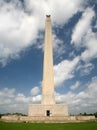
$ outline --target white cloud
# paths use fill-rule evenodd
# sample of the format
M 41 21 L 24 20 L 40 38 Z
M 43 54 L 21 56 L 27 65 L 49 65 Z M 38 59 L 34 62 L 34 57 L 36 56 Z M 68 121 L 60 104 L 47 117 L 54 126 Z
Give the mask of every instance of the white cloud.
M 55 53 L 54 57 L 57 58 L 60 56 L 65 53 L 65 46 L 63 41 L 61 40 L 54 34 L 53 37 L 53 45 L 54 55 Z
M 80 82 L 78 81 L 70 87 L 71 90 L 75 90 L 76 89 L 80 86 Z
M 19 57 L 20 56 L 20 52 L 24 50 L 31 45 L 33 45 L 38 36 L 37 36 L 39 31 L 44 29 L 45 21 L 45 16 L 46 14 L 50 14 L 52 15 L 53 23 L 55 23 L 59 25 L 61 25 L 65 23 L 76 13 L 80 10 L 81 10 L 85 2 L 83 1 L 85 0 L 71 0 L 73 1 L 68 0 L 64 0 L 60 2 L 59 0 L 51 0 L 47 1 L 43 0 L 34 0 L 36 1 L 30 0 L 25 0 L 23 4 L 24 4 L 24 9 L 22 3 L 19 1 L 14 0 L 8 3 L 4 2 L 6 1 L 1 0 L 0 3 L 0 64 L 1 62 L 3 66 L 6 65 L 7 61 L 10 59 L 14 59 Z
M 40 103 L 41 101 L 41 95 L 35 95 L 37 96 L 33 96 L 32 99 L 33 103 Z
M 97 20 L 96 23 L 95 28 L 97 28 Z
M 80 74 L 81 76 L 88 75 L 89 75 L 94 68 L 94 65 L 91 63 L 85 63 L 84 65 L 80 64 L 79 65 L 77 68 L 77 70 L 80 70 Z
M 80 57 L 77 57 L 75 58 L 71 61 L 67 60 L 63 60 L 63 61 L 56 65 L 54 65 L 54 76 L 55 86 L 61 86 L 64 82 L 66 80 L 73 78 L 74 76 L 75 67 L 76 67 L 80 59 L 78 58 Z
M 85 112 L 89 113 L 96 112 L 97 110 L 97 77 L 93 77 L 92 79 L 88 84 L 84 90 L 79 92 L 79 93 L 68 92 L 67 94 L 60 94 L 58 93 L 55 95 L 57 103 L 58 102 L 67 103 L 69 107 L 69 112 L 72 113 L 78 113 Z
M 0 90 L 0 96 L 3 97 L 1 96 L 6 97 L 7 97 L 11 98 L 15 96 L 14 95 L 15 89 L 14 88 L 10 89 L 6 88 L 4 88 Z
M 79 46 L 84 47 L 85 47 L 85 49 L 83 53 L 82 51 L 81 58 L 82 60 L 86 62 L 88 61 L 88 62 L 95 58 L 97 58 L 97 43 L 96 45 L 97 41 L 97 33 L 93 32 L 92 31 L 92 24 L 91 26 L 92 21 L 95 16 L 95 13 L 93 9 L 91 8 L 87 8 L 83 14 L 81 18 L 76 25 L 73 31 L 71 43 L 74 43 L 76 47 L 81 47 Z
M 91 113 L 92 112 L 96 112 L 97 110 L 97 77 L 93 77 L 90 82 L 88 82 L 83 90 L 77 93 L 74 93 L 74 91 L 69 91 L 69 92 L 64 94 L 56 93 L 55 94 L 55 98 L 57 103 L 67 103 L 69 107 L 69 112 L 72 113 L 76 113 L 87 112 Z M 31 104 L 36 103 L 40 103 L 41 101 L 41 95 L 38 94 L 34 96 L 26 96 L 22 93 L 16 93 L 15 89 L 13 88 L 11 89 L 5 88 L 0 90 L 0 113 L 13 112 L 11 113 L 16 112 L 26 113 L 27 115 L 28 109 L 28 105 Z M 81 83 L 75 83 L 79 85 Z
M 1 18 L 0 25 L 0 62 L 2 62 L 4 66 L 6 63 L 8 58 L 15 58 L 19 57 L 19 55 L 20 51 L 24 50 L 24 49 L 32 44 L 31 41 L 35 39 L 37 34 L 37 27 L 38 29 L 37 22 L 37 18 L 36 20 L 33 16 L 29 16 L 22 11 L 23 10 L 18 10 L 18 8 L 14 8 L 11 4 L 3 4 L 5 5 L 0 8 L 0 20 Z M 34 35 L 33 33 L 34 31 Z
M 32 1 L 34 0 L 25 0 L 26 4 L 26 8 L 31 11 L 34 15 L 43 16 L 47 14 L 51 14 L 52 16 L 53 21 L 58 24 L 60 25 L 61 24 L 66 23 L 69 19 L 70 18 L 76 13 L 81 10 L 82 10 L 84 3 L 85 3 L 84 0 L 71 0 L 73 1 L 68 0 L 64 0 L 60 2 L 59 0 L 45 0 L 47 1 L 43 0 L 39 1 L 41 0 Z
M 65 48 L 64 41 L 62 41 L 62 40 L 58 38 L 59 37 L 55 35 L 57 34 L 53 33 L 53 39 L 52 40 L 53 48 L 54 54 L 53 52 L 55 60 L 57 58 L 63 54 L 65 53 Z M 43 52 L 44 49 L 44 43 L 43 45 L 44 41 L 44 37 L 43 33 L 39 33 L 38 38 L 38 43 L 35 47 L 38 49 L 42 49 Z
M 30 96 L 26 96 L 22 93 L 17 93 L 15 89 L 13 88 L 2 88 L 4 89 L 0 89 L 0 113 L 4 113 L 11 112 L 9 113 L 17 112 L 26 113 L 27 115 L 28 109 L 29 104 L 35 103 L 39 103 L 41 100 L 41 94 L 40 96 L 38 92 L 37 95 L 33 95 L 33 96 L 31 95 L 30 94 L 32 90 L 32 88 L 29 94 Z
M 19 93 L 18 93 L 15 99 L 16 102 L 19 103 L 28 103 L 30 100 L 28 96 L 28 98 L 23 95 L 25 94 Z
M 34 96 L 38 94 L 39 94 L 40 91 L 39 87 L 36 86 L 32 88 L 31 91 L 31 95 Z
M 81 18 L 76 25 L 73 31 L 72 38 L 71 44 L 72 43 L 73 43 L 77 46 L 81 46 L 82 44 L 86 44 L 82 42 L 82 41 L 84 37 L 87 33 L 87 32 L 91 25 L 92 20 L 95 14 L 93 10 L 94 9 L 88 8 L 87 8 L 84 13 L 83 13 Z
M 87 61 L 85 62 L 90 61 L 93 60 L 91 59 L 97 58 L 97 33 L 92 32 L 91 29 L 90 29 L 87 34 L 85 38 L 86 45 L 86 49 L 81 55 L 82 60 Z

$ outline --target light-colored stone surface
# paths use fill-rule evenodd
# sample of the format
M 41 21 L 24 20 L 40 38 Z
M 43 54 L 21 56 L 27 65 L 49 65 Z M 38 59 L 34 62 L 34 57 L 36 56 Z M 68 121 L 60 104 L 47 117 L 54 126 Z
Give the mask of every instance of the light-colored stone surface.
M 45 28 L 45 32 L 44 45 L 44 58 L 43 71 L 43 75 L 42 90 L 42 104 L 55 104 L 54 91 L 54 81 L 53 66 L 53 59 L 52 44 L 52 30 L 51 23 L 51 19 L 48 15 L 46 18 Z
M 19 120 L 19 116 L 14 115 L 10 115 L 8 116 L 2 116 L 1 119 L 7 121 L 11 121 L 15 122 Z
M 68 109 L 67 105 L 63 104 L 59 104 L 49 105 L 45 105 L 37 104 L 35 105 L 30 105 L 29 107 L 29 111 L 28 115 L 31 116 L 47 116 L 47 112 L 49 109 L 50 112 L 50 116 L 49 114 L 50 118 L 52 116 L 58 117 L 56 116 L 68 116 Z
M 54 88 L 54 81 L 53 64 L 53 53 L 52 49 L 53 51 L 52 44 L 52 33 L 51 20 L 50 16 L 46 16 L 45 30 L 44 47 L 44 57 L 43 70 L 43 74 L 42 91 L 42 100 L 41 104 L 35 104 L 29 105 L 29 109 L 28 114 L 30 116 L 38 117 L 36 116 L 46 117 L 48 116 L 53 117 L 51 116 L 56 117 L 60 116 L 64 117 L 62 116 L 68 116 L 68 106 L 65 104 L 57 104 L 55 103 Z
M 60 123 L 75 122 L 82 122 L 91 121 L 95 121 L 95 119 L 96 121 L 95 116 L 55 116 L 47 117 L 43 116 L 45 117 L 41 116 L 43 117 L 39 116 L 34 116 L 36 117 L 30 116 L 32 117 L 20 117 L 20 121 L 30 122 L 34 122 L 38 123 L 42 122 L 47 123 Z
M 26 122 L 39 123 L 43 123 L 41 122 L 48 123 L 59 123 L 74 122 L 81 122 L 92 121 L 96 121 L 96 120 L 95 116 L 55 116 L 57 117 L 53 116 L 49 117 L 43 116 L 2 116 L 0 120 L 2 121 L 9 122 Z
M 95 119 L 95 116 L 75 116 L 76 120 L 81 120 L 79 121 L 83 120 L 81 121 L 93 120 Z

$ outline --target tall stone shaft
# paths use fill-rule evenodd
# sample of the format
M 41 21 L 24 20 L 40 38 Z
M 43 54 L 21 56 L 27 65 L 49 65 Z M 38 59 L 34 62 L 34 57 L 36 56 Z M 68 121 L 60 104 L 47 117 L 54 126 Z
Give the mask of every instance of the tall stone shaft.
M 49 104 L 49 105 L 51 104 L 55 104 L 54 93 L 54 80 L 53 65 L 53 54 L 52 39 L 52 31 L 51 20 L 50 15 L 47 15 L 46 18 L 45 27 L 45 31 L 44 46 L 44 58 L 43 71 L 43 75 L 42 90 L 42 104 L 46 104 L 44 105 Z
M 68 106 L 65 104 L 57 104 L 55 103 L 54 92 L 54 81 L 53 64 L 53 56 L 52 39 L 52 33 L 51 20 L 50 15 L 48 15 L 46 16 L 45 29 L 44 46 L 44 57 L 43 70 L 43 74 L 42 91 L 42 100 L 41 104 L 30 104 L 29 107 L 29 111 L 28 115 L 33 117 L 33 119 L 42 121 L 44 121 L 42 120 L 47 121 L 47 120 L 52 122 L 54 120 L 58 121 L 59 118 L 59 120 L 62 119 L 64 121 L 65 118 L 63 117 L 68 116 Z M 48 118 L 47 118 L 45 117 L 50 117 Z M 53 118 L 49 118 L 51 117 Z M 60 118 L 61 117 L 63 118 Z

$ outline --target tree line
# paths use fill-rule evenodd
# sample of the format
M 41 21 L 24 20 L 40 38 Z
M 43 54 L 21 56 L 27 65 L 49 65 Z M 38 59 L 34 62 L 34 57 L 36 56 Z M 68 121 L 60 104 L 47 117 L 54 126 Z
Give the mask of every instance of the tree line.
M 97 112 L 93 113 L 87 113 L 86 112 L 82 113 L 76 114 L 78 116 L 95 116 L 97 119 Z M 70 114 L 71 116 L 75 116 L 76 115 L 74 114 Z
M 19 113 L 15 112 L 17 113 L 8 113 L 0 114 L 0 118 L 3 116 L 15 115 L 20 116 L 28 116 L 25 114 Z

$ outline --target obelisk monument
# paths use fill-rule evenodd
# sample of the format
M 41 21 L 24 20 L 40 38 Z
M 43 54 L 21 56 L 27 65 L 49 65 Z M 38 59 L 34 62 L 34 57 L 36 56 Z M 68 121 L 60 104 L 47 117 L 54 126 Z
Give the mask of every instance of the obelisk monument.
M 42 90 L 42 104 L 55 104 L 54 93 L 54 80 L 53 65 L 53 54 L 52 39 L 52 33 L 51 20 L 50 15 L 48 15 L 46 16 L 45 31 L 44 46 L 44 58 L 43 71 L 43 75 Z
M 34 117 L 39 117 L 38 119 L 42 120 L 40 119 L 46 120 L 48 116 L 51 120 L 53 119 L 49 117 L 52 117 L 57 120 L 58 120 L 58 117 L 62 117 L 63 118 L 64 116 L 68 116 L 68 109 L 67 104 L 57 104 L 55 103 L 54 88 L 54 80 L 53 63 L 53 55 L 52 38 L 52 32 L 51 19 L 50 15 L 46 15 L 45 29 L 44 44 L 44 58 L 43 69 L 43 73 L 42 90 L 42 100 L 40 104 L 33 104 L 29 105 L 29 110 L 28 115 Z

